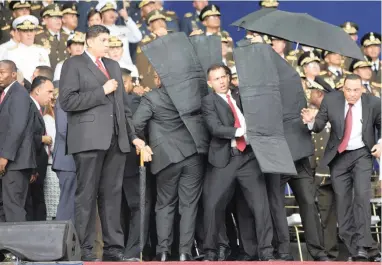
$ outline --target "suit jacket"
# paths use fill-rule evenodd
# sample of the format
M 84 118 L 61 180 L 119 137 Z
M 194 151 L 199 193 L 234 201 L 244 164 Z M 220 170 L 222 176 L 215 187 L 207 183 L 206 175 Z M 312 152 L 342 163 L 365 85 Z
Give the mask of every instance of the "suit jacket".
M 66 155 L 65 152 L 66 148 L 66 144 L 67 126 L 68 126 L 67 119 L 67 115 L 62 109 L 58 101 L 57 101 L 55 105 L 55 114 L 56 134 L 52 157 L 53 157 L 52 169 L 55 171 L 59 171 L 76 172 L 76 168 L 74 160 L 72 155 Z
M 45 123 L 43 117 L 37 107 L 35 103 L 32 101 L 32 105 L 31 107 L 33 112 L 34 118 L 34 144 L 36 151 L 37 172 L 39 173 L 40 177 L 45 178 L 48 162 L 49 157 L 45 148 L 45 146 L 42 142 L 42 138 L 46 133 Z
M 86 53 L 85 51 L 82 55 L 71 57 L 64 62 L 60 79 L 60 91 L 58 99 L 62 108 L 67 114 L 68 121 L 67 140 L 67 153 L 72 154 L 92 150 L 107 150 L 110 146 L 111 142 L 111 138 L 114 132 L 114 124 L 113 105 L 115 106 L 116 124 L 118 128 L 118 143 L 121 151 L 124 153 L 130 152 L 130 142 L 136 138 L 134 127 L 131 120 L 132 115 L 127 102 L 127 94 L 124 89 L 121 71 L 118 63 L 108 58 L 101 59 L 111 78 L 118 82 L 118 89 L 109 95 L 105 95 L 103 85 L 107 82 L 107 78 Z
M 211 135 L 211 139 L 209 148 L 208 159 L 209 163 L 215 167 L 224 168 L 230 162 L 231 152 L 231 140 L 235 138 L 236 129 L 234 125 L 235 120 L 231 109 L 227 102 L 215 93 L 211 93 L 202 99 L 202 108 L 204 121 Z M 232 97 L 236 102 L 241 111 L 242 107 L 238 89 L 233 89 L 231 92 Z
M 331 127 L 330 137 L 327 144 L 322 162 L 323 165 L 328 165 L 337 154 L 337 150 L 341 142 L 344 135 L 345 123 L 345 117 L 344 113 L 345 103 L 345 98 L 343 92 L 331 92 L 325 96 L 321 104 L 320 109 L 316 116 L 313 131 L 317 133 L 324 129 L 324 128 L 329 120 Z M 362 139 L 365 145 L 368 149 L 370 151 L 375 144 L 377 139 L 375 134 L 377 129 L 377 136 L 379 140 L 381 136 L 381 103 L 380 99 L 370 94 L 363 93 L 361 97 L 362 105 Z
M 31 169 L 36 168 L 36 152 L 33 139 L 34 119 L 32 108 L 33 103 L 24 87 L 16 81 L 9 89 L 3 101 L 0 105 L 0 156 L 9 160 L 7 167 L 7 170 L 14 170 Z
M 151 164 L 151 170 L 154 175 L 166 167 L 173 163 L 177 163 L 194 154 L 197 152 L 196 145 L 190 133 L 181 118 L 171 99 L 164 88 L 155 89 L 144 95 L 138 108 L 133 117 L 134 125 L 137 133 L 142 133 L 148 123 L 149 139 L 150 146 L 154 154 Z

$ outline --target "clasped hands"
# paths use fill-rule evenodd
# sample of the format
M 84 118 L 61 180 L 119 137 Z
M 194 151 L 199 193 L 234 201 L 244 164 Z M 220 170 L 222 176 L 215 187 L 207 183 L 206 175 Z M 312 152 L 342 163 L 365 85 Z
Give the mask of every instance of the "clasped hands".
M 137 138 L 132 141 L 132 143 L 135 145 L 137 154 L 138 155 L 141 153 L 139 152 L 143 152 L 143 158 L 144 162 L 148 162 L 152 161 L 152 157 L 153 153 L 151 149 L 148 145 L 146 145 L 144 141 L 138 138 Z

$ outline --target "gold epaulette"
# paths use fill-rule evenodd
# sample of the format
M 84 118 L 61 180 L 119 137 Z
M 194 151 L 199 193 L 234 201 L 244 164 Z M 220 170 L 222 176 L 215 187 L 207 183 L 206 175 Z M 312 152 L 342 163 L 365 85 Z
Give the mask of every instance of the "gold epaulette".
M 293 60 L 297 61 L 297 56 L 293 55 L 287 55 L 286 58 L 288 60 L 293 61 Z
M 292 56 L 297 54 L 298 52 L 298 50 L 293 50 L 289 52 L 289 53 L 287 54 Z
M 185 14 L 184 17 L 189 18 L 193 16 L 194 15 L 190 12 L 189 12 Z
M 172 16 L 176 14 L 174 11 L 168 10 L 166 12 L 167 15 L 172 15 Z
M 347 75 L 353 74 L 349 71 L 345 70 L 343 70 L 343 73 Z
M 371 85 L 379 88 L 382 88 L 382 84 L 381 83 L 373 82 L 372 81 Z
M 6 25 L 2 27 L 1 30 L 6 30 L 10 29 L 10 25 Z
M 39 35 L 44 32 L 44 30 L 40 30 L 36 32 L 36 36 Z
M 172 22 L 172 18 L 170 17 L 166 17 L 166 21 L 170 22 L 171 20 Z
M 41 5 L 37 4 L 35 6 L 34 4 L 31 8 L 32 12 L 33 11 L 40 9 L 41 9 Z
M 142 40 L 141 42 L 143 43 L 147 43 L 147 42 L 151 41 L 151 39 L 147 34 Z
M 324 70 L 325 71 L 322 71 L 318 74 L 321 75 L 326 75 L 328 72 Z
M 330 85 L 333 89 L 336 87 L 336 84 L 335 84 L 333 79 L 329 78 L 324 78 L 324 81 Z
M 142 27 L 142 24 L 141 23 L 137 23 L 137 27 L 140 28 Z

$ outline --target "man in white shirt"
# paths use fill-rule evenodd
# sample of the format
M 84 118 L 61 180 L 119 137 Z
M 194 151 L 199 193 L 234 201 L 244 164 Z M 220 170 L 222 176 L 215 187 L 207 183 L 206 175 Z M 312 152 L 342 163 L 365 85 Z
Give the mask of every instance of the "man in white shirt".
M 345 244 L 352 258 L 356 260 L 366 260 L 379 253 L 370 253 L 374 243 L 370 232 L 371 218 L 370 207 L 372 164 L 372 156 L 380 158 L 382 148 L 381 143 L 376 143 L 375 139 L 381 137 L 381 100 L 369 94 L 362 93 L 362 81 L 358 75 L 352 74 L 347 76 L 344 82 L 343 92 L 334 92 L 327 94 L 321 104 L 319 112 L 315 114 L 307 109 L 303 109 L 301 114 L 304 123 L 308 124 L 308 128 L 319 133 L 329 121 L 331 125 L 331 133 L 321 164 L 329 166 L 332 183 L 336 195 L 339 235 Z M 377 130 L 379 135 L 374 135 Z
M 125 23 L 125 26 L 120 26 L 114 25 L 118 17 L 116 1 L 104 0 L 98 3 L 95 9 L 101 13 L 102 21 L 103 25 L 109 29 L 111 36 L 115 36 L 119 38 L 123 42 L 124 52 L 122 60 L 125 64 L 130 65 L 132 64 L 132 61 L 129 48 L 129 43 L 138 43 L 142 38 L 142 34 L 138 28 L 136 24 L 132 19 L 128 17 L 127 11 L 124 9 L 120 9 L 119 14 L 123 19 Z
M 7 50 L 4 55 L 4 58 L 15 62 L 18 68 L 23 74 L 26 79 L 30 82 L 34 71 L 37 66 L 42 65 L 50 66 L 49 55 L 47 50 L 34 44 L 35 35 L 35 31 L 38 25 L 38 19 L 33 16 L 29 15 L 27 16 L 23 16 L 15 19 L 12 25 L 14 29 L 16 29 L 20 37 L 20 42 L 17 46 Z
M 20 38 L 18 33 L 12 26 L 11 32 L 10 30 L 11 39 L 8 41 L 0 45 L 0 59 L 1 61 L 4 57 L 5 52 L 9 49 L 16 47 L 20 40 Z

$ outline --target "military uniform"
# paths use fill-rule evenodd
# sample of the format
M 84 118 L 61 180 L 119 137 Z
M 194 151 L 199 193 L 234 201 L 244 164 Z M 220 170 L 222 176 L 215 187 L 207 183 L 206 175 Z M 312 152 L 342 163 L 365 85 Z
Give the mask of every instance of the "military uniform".
M 342 78 L 352 73 L 342 68 L 337 68 L 333 66 L 324 65 L 327 67 L 321 72 L 321 76 L 324 78 L 328 78 L 332 79 L 334 83 L 336 83 Z M 327 51 L 322 51 L 322 57 L 324 61 L 325 59 L 325 58 L 328 54 L 332 53 Z
M 265 0 L 263 1 L 259 1 L 259 6 L 262 8 L 278 8 L 279 4 L 277 0 Z
M 66 50 L 67 44 L 68 34 L 67 36 L 62 29 L 55 37 L 48 29 L 44 29 L 37 33 L 35 39 L 35 44 L 39 45 L 43 47 L 49 51 L 50 64 L 53 70 L 59 62 L 64 60 L 68 58 L 68 54 Z M 60 8 L 57 4 L 53 4 L 46 7 L 42 10 L 42 17 L 48 16 L 53 17 L 62 17 L 62 12 Z
M 365 89 L 364 93 L 370 93 L 374 95 L 375 96 L 380 97 L 381 89 L 381 84 L 379 83 L 374 82 L 370 82 L 370 80 L 362 80 L 362 83 Z M 371 67 L 371 63 L 367 61 L 362 61 L 355 59 L 354 59 L 350 65 L 350 71 L 354 73 L 355 71 L 356 70 L 360 68 L 369 68 L 371 72 L 372 71 Z
M 364 47 L 372 46 L 373 45 L 380 46 L 381 44 L 381 35 L 378 33 L 374 32 L 370 32 L 366 34 L 361 38 L 361 45 Z M 373 74 L 371 81 L 379 83 L 381 82 L 381 73 L 382 63 L 379 58 L 377 60 L 373 62 L 370 57 L 366 56 L 365 55 L 366 60 L 371 63 Z
M 7 7 L 5 3 L 4 4 L 0 4 L 0 44 L 7 42 L 11 38 L 9 33 L 12 26 L 11 24 L 12 22 L 12 11 Z
M 205 31 L 205 27 L 201 21 L 200 22 L 199 16 L 196 12 L 194 13 L 189 12 L 187 13 L 186 13 L 181 21 L 180 26 L 181 31 L 185 32 L 185 33 L 188 37 L 191 33 L 192 32 L 196 30 L 201 30 Z
M 166 19 L 167 29 L 172 32 L 180 32 L 179 19 L 174 11 L 170 10 L 166 10 L 162 7 L 159 11 L 161 11 L 166 17 Z
M 359 27 L 358 26 L 356 23 L 347 21 L 339 26 L 347 33 L 351 36 L 353 35 L 357 35 Z M 343 68 L 349 71 L 351 62 L 352 62 L 352 59 L 348 57 L 343 57 L 343 61 L 342 68 Z
M 62 6 L 62 15 L 64 16 L 68 14 L 75 15 L 78 17 L 79 15 L 77 8 L 77 4 L 68 2 L 69 3 L 64 3 Z M 68 28 L 67 28 L 64 24 L 62 28 L 64 33 L 69 36 L 74 35 L 75 31 L 75 29 L 72 30 Z
M 0 44 L 9 41 L 11 38 L 10 32 L 12 27 L 11 22 L 12 24 L 13 16 L 12 18 L 12 13 L 14 10 L 26 8 L 30 10 L 32 4 L 28 1 L 22 0 L 20 1 L 12 1 L 9 3 L 9 7 L 8 7 L 10 11 L 9 14 L 3 14 L 5 15 L 3 18 L 6 22 L 4 26 L 1 26 L 1 37 Z M 0 13 L 2 16 L 1 12 Z
M 12 48 L 8 49 L 4 55 L 5 59 L 11 60 L 15 63 L 17 67 L 23 74 L 25 78 L 30 82 L 33 74 L 37 66 L 45 65 L 50 66 L 48 51 L 42 47 L 35 45 L 27 46 L 21 43 L 18 44 L 18 45 Z M 30 15 L 26 16 L 22 16 L 14 20 L 12 27 L 21 31 L 25 30 L 27 31 L 31 30 L 35 30 L 38 24 L 38 19 L 33 16 Z

